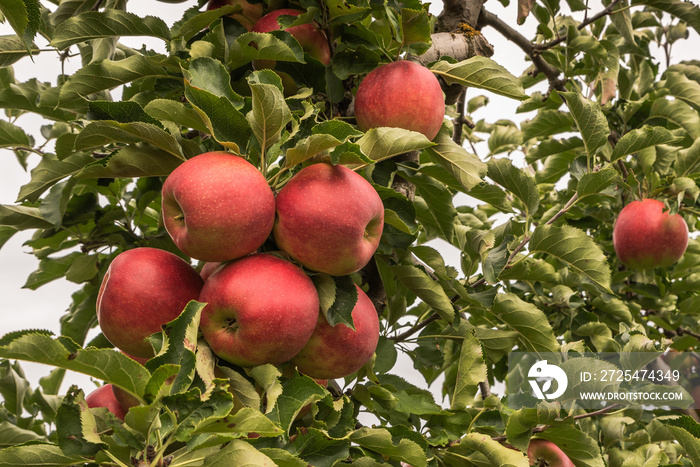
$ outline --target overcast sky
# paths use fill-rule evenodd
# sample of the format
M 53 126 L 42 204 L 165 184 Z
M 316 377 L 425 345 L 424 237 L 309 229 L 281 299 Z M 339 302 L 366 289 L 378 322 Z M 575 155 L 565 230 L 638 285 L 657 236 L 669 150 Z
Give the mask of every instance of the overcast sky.
M 40 328 L 59 332 L 59 319 L 71 303 L 71 294 L 78 289 L 78 285 L 59 279 L 36 290 L 21 289 L 29 274 L 36 269 L 38 262 L 22 244 L 31 236 L 31 232 L 19 232 L 0 249 L 0 336 L 13 330 Z M 11 151 L 0 149 L 0 173 L 2 177 L 0 184 L 0 204 L 14 204 L 20 187 L 30 180 L 29 173 L 23 171 Z M 46 52 L 34 57 L 33 61 L 26 58 L 14 65 L 16 80 L 21 82 L 34 78 L 55 84 L 57 75 L 60 71 L 60 64 L 57 54 Z M 484 32 L 485 37 L 494 45 L 495 54 L 492 58 L 516 76 L 520 75 L 527 66 L 522 52 L 489 27 Z M 154 13 L 169 24 L 179 19 L 184 10 L 197 3 L 193 0 L 179 4 L 166 4 L 151 0 L 132 0 L 128 5 L 128 10 L 142 16 Z M 490 94 L 491 104 L 475 115 L 490 122 L 503 118 L 516 120 L 523 117 L 515 114 L 516 102 Z M 31 114 L 19 118 L 16 123 L 39 142 L 44 141 L 39 132 L 39 127 L 47 122 Z M 495 0 L 490 0 L 486 7 L 510 24 L 516 25 L 516 2 L 505 8 Z M 143 44 L 163 52 L 163 41 L 147 38 L 124 38 L 122 42 L 137 49 Z M 674 55 L 691 57 L 700 45 L 697 36 L 693 31 L 693 46 L 689 43 L 677 48 Z M 39 365 L 21 363 L 33 382 L 47 373 L 47 369 Z M 439 246 L 449 263 L 458 267 L 458 255 L 454 249 Z M 80 384 L 86 391 L 92 384 L 86 376 L 79 375 L 66 378 L 70 383 Z M 77 57 L 66 61 L 66 73 L 74 72 L 79 66 L 80 61 Z M 6 24 L 0 24 L 0 35 L 13 34 L 11 28 Z M 30 156 L 28 167 L 33 168 L 38 162 L 38 156 Z M 434 14 L 439 12 L 440 6 L 439 1 L 431 10 Z M 534 23 L 531 19 L 525 24 L 532 32 Z M 470 91 L 469 99 L 483 92 Z M 37 43 L 40 47 L 46 45 L 38 38 Z

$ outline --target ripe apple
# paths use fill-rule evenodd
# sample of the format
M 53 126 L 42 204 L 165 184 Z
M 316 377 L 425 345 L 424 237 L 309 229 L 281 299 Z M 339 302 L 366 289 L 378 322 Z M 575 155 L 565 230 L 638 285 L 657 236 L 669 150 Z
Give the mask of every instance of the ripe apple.
M 371 300 L 360 288 L 356 286 L 358 297 L 356 304 L 352 312 L 352 317 L 355 330 L 343 324 L 330 325 L 323 314 L 319 313 L 318 323 L 313 334 L 301 351 L 292 359 L 292 363 L 296 365 L 299 372 L 316 379 L 333 379 L 345 377 L 357 371 L 371 359 L 377 347 L 379 336 L 379 322 L 377 312 Z
M 367 264 L 377 249 L 383 229 L 384 211 L 381 199 L 372 185 L 357 173 L 341 165 L 334 166 L 328 163 L 318 163 L 306 167 L 289 180 L 277 195 L 277 216 L 273 232 L 276 245 L 307 268 L 333 275 L 346 275 L 357 271 Z
M 126 414 L 126 410 L 122 407 L 116 398 L 111 384 L 106 384 L 89 393 L 85 398 L 85 400 L 89 408 L 105 407 L 119 419 L 123 420 Z
M 279 364 L 286 362 L 299 352 L 314 331 L 319 313 L 319 298 L 313 282 L 301 269 L 290 262 L 271 254 L 254 254 L 226 264 L 211 275 L 203 287 L 199 300 L 208 303 L 201 315 L 200 330 L 214 353 L 219 357 L 235 365 L 247 367 L 268 363 Z
M 549 440 L 541 439 L 531 439 L 528 448 L 528 456 L 530 464 L 536 466 L 559 467 L 575 467 L 574 463 L 569 458 L 558 446 Z
M 107 339 L 120 350 L 136 357 L 149 358 L 153 356 L 153 350 L 149 342 L 145 340 L 148 336 L 161 330 L 161 326 L 177 318 L 190 300 L 197 300 L 204 282 L 193 267 L 175 254 L 154 248 L 142 247 L 122 252 L 111 263 L 103 279 L 97 298 L 97 316 L 100 328 Z
M 644 199 L 640 201 L 633 201 L 623 208 L 616 219 L 613 230 L 613 243 L 616 254 L 619 260 L 628 267 L 639 269 L 670 266 L 682 257 L 687 247 L 689 234 L 687 225 L 681 215 L 677 214 L 671 215 L 664 210 L 664 203 L 655 199 Z
M 176 168 L 167 178 L 162 189 L 163 216 L 166 229 L 177 246 L 186 254 L 199 260 L 216 262 L 230 260 L 244 256 L 254 251 L 263 244 L 271 232 L 274 221 L 275 205 L 274 195 L 261 172 L 244 158 L 225 152 L 209 152 L 191 158 Z
M 207 10 L 212 10 L 220 8 L 227 5 L 231 5 L 233 6 L 240 5 L 241 9 L 241 13 L 235 13 L 229 16 L 237 21 L 248 30 L 250 31 L 255 23 L 262 17 L 263 11 L 263 7 L 262 3 L 250 3 L 245 0 L 210 0 L 207 6 Z
M 200 275 L 205 282 L 223 263 L 220 262 L 205 262 L 200 271 Z
M 431 71 L 415 62 L 401 60 L 379 66 L 368 74 L 359 85 L 355 98 L 354 108 L 358 127 L 364 131 L 378 127 L 396 127 L 423 133 L 429 140 L 433 140 L 441 128 L 445 113 L 445 99 L 439 82 Z
M 308 23 L 284 29 L 293 36 L 299 43 L 304 51 L 317 60 L 325 65 L 330 65 L 330 49 L 329 44 L 324 32 L 315 24 Z M 282 15 L 290 16 L 297 16 L 303 14 L 303 11 L 294 9 L 277 9 L 265 15 L 256 22 L 251 31 L 256 32 L 265 33 L 281 29 L 278 19 Z M 268 68 L 274 68 L 274 62 L 265 60 L 253 64 L 255 69 Z

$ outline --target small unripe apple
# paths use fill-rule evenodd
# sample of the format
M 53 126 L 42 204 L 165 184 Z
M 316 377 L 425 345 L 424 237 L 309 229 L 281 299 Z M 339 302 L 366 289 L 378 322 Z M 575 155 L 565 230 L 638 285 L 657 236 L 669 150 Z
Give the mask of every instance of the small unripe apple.
M 531 439 L 527 452 L 530 464 L 535 466 L 550 467 L 576 467 L 565 453 L 555 444 L 549 440 L 541 439 Z
M 254 24 L 262 17 L 263 9 L 263 3 L 250 3 L 245 0 L 211 0 L 207 6 L 207 10 L 213 10 L 228 5 L 234 6 L 239 5 L 241 6 L 241 12 L 230 15 L 230 16 L 237 21 L 248 30 L 251 30 Z
M 255 254 L 228 263 L 215 271 L 207 280 L 198 299 L 207 304 L 201 315 L 200 328 L 212 351 L 219 357 L 235 365 L 247 367 L 269 363 L 280 364 L 288 361 L 301 350 L 313 332 L 317 321 L 320 308 L 318 293 L 311 279 L 297 265 L 271 254 Z
M 119 419 L 123 420 L 126 414 L 126 410 L 122 407 L 116 398 L 111 384 L 106 384 L 89 393 L 85 398 L 85 400 L 89 408 L 105 407 Z
M 360 288 L 356 286 L 358 297 L 356 304 L 351 314 L 355 330 L 344 324 L 330 325 L 322 313 L 319 314 L 318 323 L 314 332 L 302 350 L 292 359 L 292 363 L 296 365 L 299 372 L 316 379 L 333 379 L 345 377 L 357 371 L 371 359 L 377 347 L 379 336 L 379 322 L 376 310 L 371 300 Z
M 379 66 L 368 74 L 359 85 L 355 98 L 354 108 L 358 127 L 364 131 L 379 127 L 396 127 L 418 132 L 433 140 L 441 128 L 445 113 L 445 99 L 439 82 L 431 71 L 415 62 L 401 60 Z
M 383 229 L 384 211 L 382 200 L 370 183 L 360 175 L 344 166 L 318 163 L 306 167 L 299 172 L 281 189 L 276 198 L 277 214 L 273 234 L 278 247 L 309 269 L 337 276 L 356 272 L 367 264 L 377 249 Z
M 687 247 L 689 234 L 687 225 L 681 215 L 677 214 L 671 215 L 664 209 L 664 203 L 655 199 L 644 199 L 640 201 L 633 201 L 623 208 L 616 219 L 613 230 L 613 243 L 616 254 L 620 262 L 631 268 L 640 269 L 671 266 L 682 257 Z
M 298 41 L 304 51 L 306 51 L 309 55 L 325 65 L 330 65 L 330 47 L 327 39 L 323 31 L 315 24 L 309 23 L 290 27 L 284 29 Z M 281 27 L 278 21 L 279 16 L 298 16 L 305 12 L 294 9 L 277 9 L 265 15 L 256 22 L 251 31 L 263 33 L 279 30 Z M 257 69 L 274 67 L 274 62 L 266 61 L 261 61 L 261 63 L 254 63 L 254 67 Z
M 274 221 L 275 211 L 274 195 L 261 172 L 244 158 L 225 152 L 209 152 L 191 158 L 179 166 L 167 177 L 162 189 L 163 216 L 166 229 L 179 249 L 187 255 L 203 261 L 220 262 L 238 258 L 253 252 L 263 244 L 271 232 Z
M 136 357 L 149 358 L 153 356 L 153 348 L 145 339 L 152 334 L 160 331 L 162 326 L 178 317 L 190 300 L 197 300 L 204 282 L 195 269 L 180 257 L 167 251 L 153 248 L 143 247 L 122 252 L 111 263 L 103 279 L 97 298 L 97 319 L 104 336 L 116 347 L 126 353 Z

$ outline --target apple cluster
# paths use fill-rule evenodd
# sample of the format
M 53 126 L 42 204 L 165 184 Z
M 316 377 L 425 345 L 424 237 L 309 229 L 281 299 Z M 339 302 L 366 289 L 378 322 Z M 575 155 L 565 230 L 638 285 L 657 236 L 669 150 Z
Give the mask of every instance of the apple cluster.
M 224 152 L 210 152 L 193 157 L 176 168 L 165 180 L 162 190 L 162 211 L 165 228 L 178 248 L 186 255 L 205 263 L 200 272 L 178 255 L 161 249 L 141 247 L 122 252 L 113 260 L 104 277 L 97 299 L 97 318 L 103 334 L 118 349 L 136 359 L 148 359 L 154 354 L 147 337 L 160 331 L 164 324 L 175 319 L 192 299 L 206 304 L 198 324 L 201 334 L 218 358 L 241 367 L 290 362 L 302 373 L 316 379 L 337 379 L 353 374 L 372 358 L 379 339 L 379 319 L 373 304 L 360 287 L 356 286 L 358 298 L 351 314 L 354 328 L 341 324 L 331 326 L 321 310 L 319 295 L 310 276 L 321 273 L 337 276 L 352 274 L 367 265 L 377 248 L 383 230 L 384 212 L 382 201 L 373 186 L 360 175 L 346 167 L 323 162 L 307 166 L 294 175 L 275 196 L 260 171 L 242 157 Z

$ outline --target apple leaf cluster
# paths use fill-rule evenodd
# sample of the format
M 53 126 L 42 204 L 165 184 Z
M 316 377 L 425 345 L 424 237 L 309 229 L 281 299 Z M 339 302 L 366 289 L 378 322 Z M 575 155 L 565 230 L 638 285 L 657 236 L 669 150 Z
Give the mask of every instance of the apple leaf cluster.
M 499 1 L 519 22 L 511 26 L 478 0 L 443 0 L 443 13 L 435 17 L 420 0 L 225 1 L 207 9 L 207 1 L 147 0 L 154 9 L 177 11 L 175 24 L 129 11 L 135 0 L 2 0 L 0 17 L 15 33 L 0 37 L 0 148 L 30 172 L 14 203 L 0 205 L 0 247 L 21 230 L 34 233 L 26 244 L 39 263 L 24 285 L 31 290 L 62 278 L 77 285 L 67 310 L 56 308 L 60 336 L 36 328 L 0 336 L 0 465 L 210 466 L 227 465 L 481 466 L 575 465 L 579 467 L 700 466 L 700 418 L 693 407 L 652 410 L 633 405 L 617 405 L 590 412 L 570 400 L 540 402 L 535 409 L 513 409 L 500 388 L 509 376 L 508 354 L 516 350 L 574 356 L 585 352 L 658 353 L 672 349 L 667 364 L 680 372 L 679 384 L 700 402 L 697 349 L 700 344 L 700 242 L 696 239 L 700 172 L 700 61 L 674 59 L 674 50 L 699 46 L 700 6 L 679 0 L 608 0 L 595 9 L 578 0 Z M 319 163 L 347 166 L 366 180 L 382 200 L 384 227 L 378 247 L 368 265 L 350 275 L 311 274 L 324 313 L 337 326 L 349 324 L 360 286 L 380 317 L 380 337 L 373 359 L 354 374 L 323 384 L 286 366 L 266 364 L 245 368 L 221 362 L 198 332 L 204 304 L 193 300 L 149 340 L 156 356 L 141 363 L 120 352 L 96 329 L 99 288 L 112 262 L 122 252 L 148 246 L 184 257 L 164 228 L 161 193 L 167 176 L 195 155 L 222 150 L 246 158 L 277 194 L 304 168 Z M 435 139 L 403 128 L 380 126 L 362 131 L 355 120 L 354 97 L 365 75 L 397 59 L 415 61 L 438 79 L 446 98 L 445 118 Z M 616 255 L 615 222 L 624 207 L 644 198 L 656 199 L 688 226 L 688 246 L 679 260 L 635 266 Z M 61 392 L 67 370 L 86 374 L 136 402 L 121 419 L 105 408 L 94 408 L 77 386 Z M 531 65 L 520 77 L 490 57 L 489 38 L 498 35 L 516 47 Z M 58 75 L 54 82 L 16 79 L 15 68 L 37 56 L 54 54 Z M 330 63 L 319 61 L 307 44 L 285 28 L 316 26 L 329 45 Z M 279 17 L 279 30 L 256 32 L 247 14 L 260 15 L 289 7 L 304 13 Z M 24 361 L 50 365 L 51 371 L 33 388 L 21 366 Z M 161 43 L 165 52 L 127 46 L 122 38 L 146 38 Z M 22 116 L 42 119 L 40 133 L 30 133 Z M 408 360 L 421 377 L 406 377 L 400 363 Z M 511 116 L 498 107 L 503 101 L 517 103 Z M 75 73 L 62 72 L 65 61 L 80 63 Z M 535 33 L 522 33 L 521 24 L 536 23 Z M 260 249 L 276 249 L 271 236 Z M 408 102 L 412 88 L 401 89 Z

